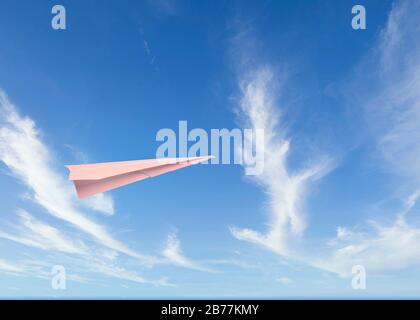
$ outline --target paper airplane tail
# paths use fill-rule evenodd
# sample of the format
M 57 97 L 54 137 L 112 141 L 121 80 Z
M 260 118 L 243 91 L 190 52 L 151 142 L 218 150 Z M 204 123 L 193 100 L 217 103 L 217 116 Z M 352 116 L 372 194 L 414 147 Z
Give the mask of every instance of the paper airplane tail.
M 168 158 L 145 160 L 105 163 L 76 165 L 66 166 L 70 170 L 69 179 L 73 181 L 79 198 L 82 199 L 129 184 L 166 173 L 209 160 L 213 156 L 206 156 L 202 157 L 180 158 Z

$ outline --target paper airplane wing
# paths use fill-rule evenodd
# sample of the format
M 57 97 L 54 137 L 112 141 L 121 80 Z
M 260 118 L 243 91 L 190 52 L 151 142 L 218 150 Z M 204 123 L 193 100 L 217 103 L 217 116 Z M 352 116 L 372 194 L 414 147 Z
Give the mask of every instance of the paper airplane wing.
M 209 160 L 212 156 L 206 156 L 202 157 L 178 158 L 168 158 L 132 161 L 104 163 L 76 165 L 72 165 L 66 166 L 70 170 L 69 179 L 73 181 L 79 198 L 81 199 L 142 180 L 186 167 L 195 164 Z

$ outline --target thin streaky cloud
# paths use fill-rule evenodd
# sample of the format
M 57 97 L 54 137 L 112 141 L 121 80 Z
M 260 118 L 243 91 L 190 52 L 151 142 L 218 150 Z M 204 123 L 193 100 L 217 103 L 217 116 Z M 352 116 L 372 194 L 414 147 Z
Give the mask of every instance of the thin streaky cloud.
M 390 223 L 373 220 L 368 221 L 363 232 L 339 225 L 336 237 L 327 241 L 326 247 L 322 247 L 316 252 L 309 252 L 293 246 L 295 235 L 302 235 L 307 226 L 301 210 L 310 181 L 321 177 L 331 168 L 328 161 L 321 161 L 311 169 L 293 175 L 286 166 L 291 139 L 286 139 L 274 129 L 277 125 L 275 116 L 280 110 L 273 103 L 276 92 L 271 84 L 275 78 L 273 70 L 265 68 L 249 72 L 240 81 L 242 95 L 240 107 L 243 116 L 256 128 L 264 128 L 266 132 L 265 152 L 270 155 L 266 161 L 264 174 L 255 178 L 258 184 L 266 193 L 270 201 L 267 233 L 263 233 L 250 229 L 231 228 L 231 232 L 236 238 L 257 244 L 282 256 L 342 276 L 351 276 L 352 266 L 359 264 L 364 266 L 371 272 L 391 271 L 420 265 L 420 229 L 415 221 L 406 219 L 406 214 L 411 212 L 418 199 L 419 166 L 417 160 L 420 156 L 417 138 L 420 134 L 420 79 L 418 70 L 420 65 L 420 46 L 411 46 L 410 39 L 418 39 L 420 30 L 417 26 L 417 14 L 420 5 L 412 1 L 399 1 L 393 7 L 386 26 L 381 34 L 377 46 L 371 53 L 377 59 L 376 69 L 368 73 L 378 75 L 376 90 L 371 90 L 366 98 L 365 112 L 372 125 L 378 148 L 381 152 L 384 161 L 394 168 L 396 172 L 411 176 L 411 185 L 414 189 L 401 204 L 401 211 L 395 213 L 395 219 Z
M 420 265 L 420 221 L 411 215 L 419 198 L 420 168 L 418 159 L 420 159 L 420 146 L 419 141 L 420 129 L 420 46 L 416 40 L 420 37 L 418 25 L 418 12 L 420 12 L 420 2 L 408 0 L 395 2 L 389 15 L 387 23 L 381 32 L 375 47 L 373 47 L 366 60 L 362 62 L 363 75 L 357 75 L 352 83 L 359 88 L 359 83 L 375 82 L 375 87 L 367 92 L 362 92 L 363 111 L 380 155 L 379 159 L 384 164 L 381 168 L 392 172 L 396 178 L 395 189 L 407 190 L 406 199 L 402 201 L 400 211 L 395 213 L 392 223 L 373 220 L 369 221 L 367 231 L 362 232 L 343 227 L 337 228 L 337 236 L 331 242 L 335 249 L 329 258 L 322 262 L 316 262 L 317 265 L 343 275 L 348 275 L 352 265 L 361 264 L 372 271 L 401 269 Z
M 162 252 L 162 256 L 166 258 L 168 262 L 178 266 L 194 270 L 208 272 L 216 272 L 205 267 L 194 261 L 193 261 L 185 256 L 182 251 L 179 239 L 178 238 L 176 232 L 171 232 L 168 236 L 166 245 Z
M 18 265 L 14 263 L 0 259 L 0 271 L 3 272 L 15 274 L 20 274 L 24 273 L 25 269 Z
M 19 210 L 18 215 L 20 222 L 13 228 L 15 232 L 0 231 L 0 237 L 31 247 L 35 247 L 50 252 L 55 251 L 85 257 L 89 255 L 92 261 L 88 263 L 84 257 L 82 260 L 73 258 L 70 260 L 86 266 L 85 270 L 135 282 L 160 286 L 173 286 L 165 277 L 159 280 L 149 280 L 136 273 L 116 264 L 115 260 L 120 252 L 149 267 L 159 263 L 167 263 L 202 271 L 209 271 L 183 256 L 177 238 L 171 238 L 165 251 L 165 259 L 152 256 L 147 256 L 134 251 L 118 240 L 114 239 L 103 226 L 87 218 L 84 212 L 79 210 L 79 206 L 102 212 L 113 213 L 114 208 L 113 199 L 101 194 L 89 202 L 85 202 L 81 205 L 75 201 L 74 190 L 64 178 L 55 169 L 51 152 L 41 139 L 35 123 L 31 119 L 21 116 L 10 102 L 4 92 L 0 92 L 0 158 L 6 165 L 14 177 L 22 181 L 31 193 L 25 197 L 38 204 L 54 217 L 66 221 L 90 237 L 97 245 L 88 245 L 81 241 L 72 239 L 60 230 L 42 222 L 23 210 Z M 106 250 L 100 249 L 102 245 Z
M 56 251 L 74 254 L 87 255 L 89 251 L 88 247 L 81 241 L 72 239 L 61 231 L 36 219 L 24 210 L 19 210 L 17 214 L 21 223 L 15 227 L 16 231 L 12 233 L 0 230 L 0 238 L 6 239 L 25 245 L 49 251 Z
M 99 212 L 105 214 L 103 215 L 112 216 L 115 212 L 115 208 L 114 201 L 112 197 L 103 193 L 100 193 L 82 201 L 81 202 L 81 206 L 92 210 L 96 212 Z
M 129 248 L 123 243 L 113 238 L 108 232 L 105 227 L 87 218 L 84 213 L 77 209 L 74 199 L 74 192 L 67 181 L 57 171 L 54 166 L 52 156 L 50 151 L 40 138 L 38 129 L 34 121 L 27 117 L 22 117 L 8 99 L 4 92 L 0 90 L 0 158 L 15 177 L 22 181 L 31 193 L 32 200 L 56 218 L 66 221 L 89 235 L 100 244 L 149 264 L 154 262 L 154 258 L 146 255 L 140 254 Z

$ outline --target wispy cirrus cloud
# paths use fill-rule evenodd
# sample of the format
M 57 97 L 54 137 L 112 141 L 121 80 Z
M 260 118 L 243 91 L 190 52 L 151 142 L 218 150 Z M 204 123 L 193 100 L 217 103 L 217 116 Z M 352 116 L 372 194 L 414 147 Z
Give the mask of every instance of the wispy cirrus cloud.
M 124 280 L 140 284 L 146 284 L 161 287 L 171 287 L 175 286 L 164 277 L 156 280 L 147 278 L 135 271 L 129 270 L 113 262 L 107 261 L 91 253 L 89 258 L 74 255 L 58 256 L 53 255 L 45 259 L 26 259 L 15 262 L 0 260 L 0 273 L 5 273 L 16 276 L 25 276 L 51 280 L 53 266 L 55 265 L 54 260 L 58 260 L 65 261 L 65 268 L 70 265 L 69 271 L 73 271 L 66 274 L 66 280 L 84 283 L 100 283 L 103 276 L 115 278 L 120 280 Z M 79 275 L 87 273 L 91 276 L 89 278 Z
M 81 202 L 81 206 L 90 209 L 94 210 L 93 211 L 102 213 L 108 216 L 112 216 L 115 212 L 114 203 L 113 199 L 111 196 L 100 193 L 82 201 Z
M 21 274 L 25 272 L 25 268 L 19 265 L 18 264 L 3 260 L 0 259 L 0 271 L 3 272 L 15 274 Z
M 88 247 L 80 240 L 74 240 L 67 236 L 61 231 L 47 224 L 43 223 L 36 219 L 24 210 L 19 210 L 17 214 L 21 222 L 14 227 L 14 233 L 4 231 L 0 230 L 0 238 L 2 238 L 17 242 L 24 245 L 39 248 L 44 250 L 48 250 L 84 255 L 88 254 Z
M 328 172 L 330 165 L 328 160 L 321 159 L 311 166 L 296 173 L 290 171 L 287 161 L 290 150 L 290 140 L 284 137 L 281 131 L 281 127 L 278 122 L 279 116 L 279 108 L 275 105 L 278 94 L 276 85 L 277 81 L 273 72 L 268 66 L 241 75 L 240 81 L 241 95 L 239 112 L 242 122 L 254 129 L 263 129 L 265 138 L 264 143 L 264 172 L 251 178 L 262 188 L 269 198 L 268 229 L 263 233 L 250 229 L 240 229 L 236 227 L 231 228 L 231 232 L 237 239 L 249 241 L 264 247 L 282 255 L 291 255 L 294 239 L 303 235 L 306 225 L 305 217 L 303 213 L 303 204 L 308 186 L 311 182 L 321 177 Z
M 420 4 L 415 1 L 397 1 L 391 10 L 388 21 L 372 51 L 363 63 L 362 74 L 353 79 L 356 88 L 360 88 L 360 83 L 366 83 L 368 90 L 360 92 L 355 88 L 349 92 L 356 92 L 358 96 L 356 100 L 363 105 L 362 112 L 366 117 L 383 163 L 404 180 L 399 183 L 404 189 L 413 190 L 401 203 L 402 209 L 396 213 L 393 221 L 388 223 L 375 220 L 368 221 L 362 231 L 346 227 L 338 227 L 336 237 L 328 241 L 326 247 L 322 247 L 316 252 L 310 252 L 293 247 L 295 236 L 301 236 L 306 227 L 302 206 L 306 199 L 305 195 L 310 182 L 321 177 L 331 168 L 329 160 L 320 159 L 315 165 L 301 172 L 294 173 L 286 166 L 290 147 L 290 139 L 286 139 L 278 124 L 282 108 L 273 102 L 281 89 L 272 84 L 278 82 L 273 68 L 255 68 L 241 73 L 239 84 L 241 89 L 240 114 L 255 128 L 264 128 L 266 133 L 266 159 L 264 173 L 254 179 L 266 194 L 269 200 L 269 213 L 267 233 L 263 233 L 250 229 L 231 228 L 232 233 L 236 238 L 257 244 L 284 257 L 297 260 L 311 266 L 332 272 L 342 276 L 351 275 L 352 266 L 359 264 L 363 265 L 371 272 L 388 271 L 420 265 L 420 234 L 419 221 L 406 216 L 414 209 L 419 196 L 418 192 L 420 148 L 418 136 L 420 136 L 420 54 L 418 18 Z M 242 34 L 241 41 L 245 40 Z
M 166 277 L 159 279 L 155 280 L 146 278 L 134 271 L 129 270 L 114 263 L 107 262 L 102 259 L 98 259 L 92 258 L 94 259 L 82 261 L 81 265 L 83 265 L 89 270 L 93 273 L 98 273 L 112 277 L 142 284 L 149 284 L 154 286 L 158 286 L 171 287 L 175 285 L 168 281 Z
M 332 250 L 329 257 L 322 261 L 314 259 L 316 265 L 343 275 L 348 275 L 352 265 L 361 264 L 371 271 L 394 270 L 420 265 L 420 220 L 411 215 L 419 198 L 420 168 L 420 142 L 418 138 L 420 134 L 420 51 L 418 17 L 420 10 L 419 1 L 395 1 L 389 16 L 387 22 L 374 46 L 362 62 L 358 70 L 364 70 L 352 79 L 350 85 L 350 92 L 355 92 L 358 96 L 356 101 L 362 105 L 361 114 L 366 117 L 366 122 L 378 151 L 376 168 L 393 173 L 395 189 L 409 194 L 401 201 L 401 208 L 390 222 L 370 220 L 364 231 L 357 231 L 342 226 L 337 229 L 337 236 L 329 242 Z
M 110 235 L 105 227 L 87 217 L 75 200 L 74 193 L 71 186 L 55 168 L 52 153 L 43 142 L 38 129 L 32 120 L 19 114 L 17 110 L 9 101 L 5 93 L 0 91 L 0 158 L 10 170 L 11 174 L 22 182 L 31 191 L 29 198 L 57 219 L 66 222 L 84 234 L 90 237 L 89 244 L 79 239 L 76 233 L 67 234 L 63 231 L 37 219 L 24 210 L 19 209 L 17 214 L 19 221 L 6 231 L 0 230 L 0 237 L 26 246 L 41 249 L 51 254 L 58 253 L 68 254 L 67 259 L 74 269 L 85 265 L 81 272 L 90 272 L 141 283 L 157 285 L 167 285 L 168 281 L 147 279 L 118 265 L 114 260 L 118 253 L 124 254 L 143 264 L 152 265 L 156 263 L 157 258 L 140 254 L 129 248 L 124 244 Z M 2 261 L 0 267 L 0 271 L 22 275 L 26 275 L 50 277 L 52 263 L 34 268 L 30 263 L 14 263 Z M 105 212 L 113 211 L 113 205 L 112 198 L 105 197 L 97 199 L 90 203 L 84 203 L 82 207 Z
M 382 157 L 390 170 L 415 183 L 415 188 L 420 182 L 420 142 L 418 138 L 420 131 L 420 47 L 418 39 L 420 35 L 418 24 L 418 15 L 420 11 L 420 5 L 418 1 L 409 0 L 407 1 L 396 1 L 390 13 L 386 27 L 382 31 L 378 43 L 363 66 L 366 67 L 365 72 L 374 75 L 365 80 L 362 75 L 355 80 L 360 81 L 368 87 L 367 81 L 372 81 L 376 84 L 367 92 L 362 92 L 362 97 L 364 101 L 364 111 Z
M 26 277 L 33 277 L 48 280 L 50 280 L 52 275 L 51 271 L 54 264 L 44 261 L 36 260 L 30 260 L 26 259 L 18 262 L 12 262 L 8 261 L 0 260 L 0 272 L 7 273 L 11 274 L 15 276 Z M 87 282 L 87 279 L 79 275 L 72 273 L 68 273 L 70 274 L 66 274 L 66 279 L 70 281 L 81 282 Z
M 0 158 L 10 170 L 13 175 L 24 183 L 31 192 L 31 200 L 38 204 L 55 217 L 69 223 L 90 236 L 101 245 L 132 257 L 149 264 L 154 262 L 154 258 L 146 255 L 140 254 L 129 248 L 123 243 L 111 236 L 104 226 L 93 221 L 80 211 L 75 203 L 74 194 L 69 184 L 57 171 L 54 166 L 51 153 L 42 141 L 35 123 L 29 118 L 21 116 L 10 102 L 4 92 L 0 91 Z
M 88 218 L 82 208 L 98 211 L 110 215 L 114 213 L 114 205 L 112 197 L 102 194 L 81 203 L 76 200 L 72 186 L 56 169 L 52 153 L 42 140 L 36 124 L 30 118 L 21 116 L 15 107 L 10 102 L 4 92 L 0 90 L 0 158 L 9 169 L 11 174 L 22 182 L 31 193 L 24 198 L 30 200 L 37 204 L 52 216 L 76 229 L 80 233 L 68 232 L 41 221 L 26 211 L 19 208 L 17 213 L 18 221 L 6 230 L 0 230 L 0 238 L 15 242 L 25 246 L 41 249 L 51 254 L 58 253 L 68 254 L 67 259 L 72 266 L 86 272 L 96 273 L 134 282 L 162 286 L 174 286 L 165 278 L 151 280 L 144 277 L 119 265 L 117 261 L 119 254 L 123 254 L 149 267 L 164 263 L 169 263 L 181 267 L 204 271 L 208 270 L 184 256 L 181 251 L 179 242 L 176 236 L 169 235 L 168 244 L 164 252 L 164 258 L 160 257 L 140 254 L 113 237 L 104 226 Z M 36 270 L 27 264 L 15 264 L 2 261 L 0 271 L 24 274 L 35 274 Z M 45 264 L 39 274 L 50 276 Z M 84 240 L 79 239 L 82 233 Z
M 345 228 L 340 228 L 335 239 L 329 241 L 331 249 L 327 257 L 321 258 L 312 258 L 309 262 L 314 266 L 336 273 L 341 276 L 350 276 L 353 265 L 363 265 L 370 273 L 397 270 L 420 265 L 420 226 L 408 223 L 403 217 L 397 217 L 394 222 L 386 224 L 375 221 L 370 221 L 369 226 L 365 232 L 355 231 Z M 319 255 L 324 257 L 325 253 Z
M 205 267 L 194 261 L 185 256 L 182 251 L 179 239 L 178 238 L 176 232 L 171 232 L 168 236 L 165 248 L 162 252 L 162 256 L 166 258 L 168 262 L 178 266 L 194 270 L 208 272 L 216 272 Z

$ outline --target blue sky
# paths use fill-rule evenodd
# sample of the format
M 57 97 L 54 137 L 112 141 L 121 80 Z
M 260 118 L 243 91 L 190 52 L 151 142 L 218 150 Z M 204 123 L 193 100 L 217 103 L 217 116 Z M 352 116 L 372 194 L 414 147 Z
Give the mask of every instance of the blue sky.
M 0 2 L 0 206 L 0 297 L 215 297 L 235 296 L 258 297 L 362 297 L 419 295 L 420 237 L 416 201 L 420 194 L 419 150 L 420 118 L 420 54 L 418 21 L 420 8 L 416 1 L 363 1 L 367 14 L 367 30 L 353 30 L 351 25 L 353 1 L 60 1 L 66 7 L 67 30 L 52 30 L 51 25 L 53 1 L 5 1 Z M 241 165 L 198 165 L 108 192 L 90 201 L 77 200 L 64 165 L 154 158 L 159 144 L 155 135 L 161 128 L 177 129 L 181 120 L 187 120 L 189 128 L 263 128 L 265 132 L 265 172 L 259 176 L 246 176 Z M 51 288 L 51 267 L 58 264 L 66 267 L 67 289 L 58 291 Z M 367 274 L 367 290 L 351 290 L 353 265 L 365 266 Z

